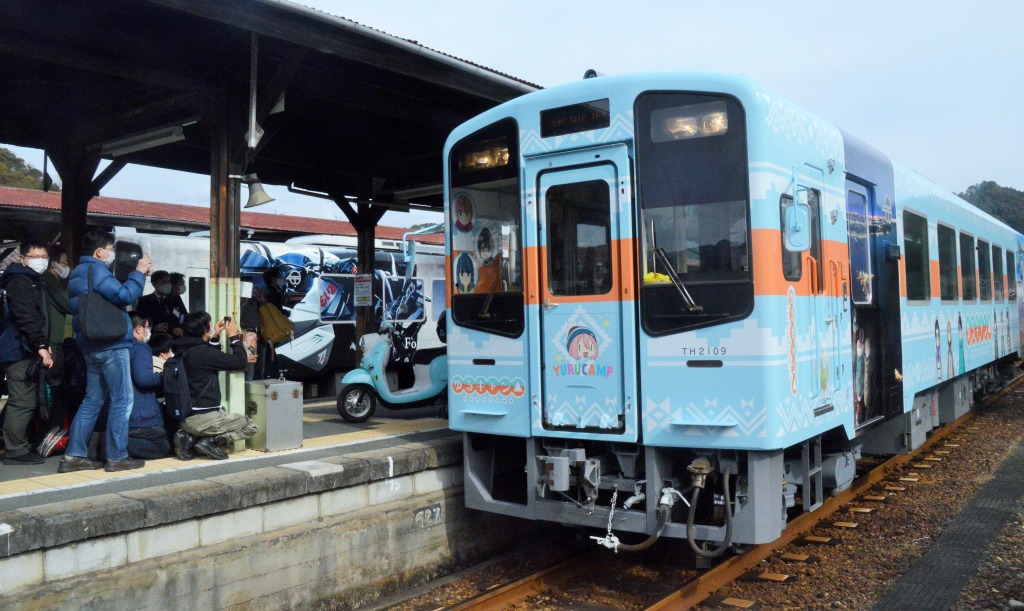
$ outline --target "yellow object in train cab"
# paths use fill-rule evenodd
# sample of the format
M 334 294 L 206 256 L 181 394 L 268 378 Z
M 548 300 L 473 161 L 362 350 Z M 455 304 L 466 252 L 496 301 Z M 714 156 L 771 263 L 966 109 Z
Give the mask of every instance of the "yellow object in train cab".
M 644 284 L 662 284 L 669 283 L 672 281 L 668 275 L 662 274 L 655 272 L 649 272 L 643 276 Z

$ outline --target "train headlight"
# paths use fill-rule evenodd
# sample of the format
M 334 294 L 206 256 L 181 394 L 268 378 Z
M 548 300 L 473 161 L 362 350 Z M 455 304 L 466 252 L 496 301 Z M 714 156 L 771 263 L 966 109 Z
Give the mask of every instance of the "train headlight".
M 673 117 L 665 120 L 665 128 L 675 139 L 690 138 L 698 135 L 697 121 L 695 117 Z
M 505 138 L 500 138 L 476 143 L 463 155 L 459 161 L 460 170 L 481 170 L 505 166 L 509 163 L 509 151 Z
M 725 102 L 706 103 L 659 110 L 652 113 L 652 139 L 657 142 L 717 136 L 725 134 L 728 130 L 728 115 Z
M 727 113 L 723 112 L 714 112 L 703 116 L 702 129 L 704 135 L 715 135 L 726 132 L 728 127 Z

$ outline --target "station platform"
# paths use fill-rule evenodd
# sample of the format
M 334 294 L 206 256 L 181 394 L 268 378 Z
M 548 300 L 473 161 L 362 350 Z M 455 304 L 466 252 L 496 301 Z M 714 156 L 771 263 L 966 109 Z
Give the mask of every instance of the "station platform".
M 200 456 L 190 461 L 180 461 L 173 455 L 159 460 L 148 460 L 142 469 L 110 473 L 103 470 L 83 471 L 63 474 L 56 472 L 61 455 L 51 456 L 45 464 L 18 466 L 0 465 L 0 512 L 108 493 L 116 493 L 148 487 L 180 482 L 306 460 L 315 460 L 324 456 L 338 456 L 340 448 L 351 447 L 351 451 L 371 450 L 399 444 L 450 436 L 446 420 L 437 418 L 437 407 L 429 407 L 395 411 L 379 406 L 374 418 L 365 423 L 351 425 L 337 414 L 334 400 L 314 399 L 303 404 L 303 446 L 298 449 L 270 452 L 248 449 L 231 453 L 229 460 L 217 461 Z

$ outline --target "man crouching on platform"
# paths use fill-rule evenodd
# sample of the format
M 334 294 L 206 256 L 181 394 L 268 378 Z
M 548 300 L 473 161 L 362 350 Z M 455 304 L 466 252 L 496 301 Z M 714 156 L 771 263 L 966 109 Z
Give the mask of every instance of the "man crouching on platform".
M 228 412 L 222 407 L 218 373 L 222 371 L 245 371 L 247 364 L 247 357 L 236 322 L 229 317 L 213 325 L 209 313 L 200 311 L 187 314 L 183 326 L 184 336 L 173 344 L 174 353 L 179 356 L 188 379 L 189 392 L 193 406 L 174 438 L 175 454 L 179 459 L 190 460 L 194 451 L 217 460 L 228 459 L 225 449 L 236 441 L 249 439 L 259 431 L 253 420 L 242 414 Z M 230 354 L 222 352 L 219 338 L 221 331 L 226 331 L 231 350 Z

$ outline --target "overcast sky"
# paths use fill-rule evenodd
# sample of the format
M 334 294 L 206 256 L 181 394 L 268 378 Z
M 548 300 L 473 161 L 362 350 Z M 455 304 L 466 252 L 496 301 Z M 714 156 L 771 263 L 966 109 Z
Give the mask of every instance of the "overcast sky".
M 848 2 L 798 1 L 614 1 L 521 0 L 487 3 L 441 0 L 302 0 L 304 4 L 547 87 L 581 78 L 588 67 L 609 75 L 656 70 L 692 70 L 741 73 L 754 78 L 955 193 L 986 179 L 1024 191 L 1024 3 L 1013 0 L 852 1 Z M 209 195 L 208 177 L 129 166 L 107 185 L 101 195 L 206 206 Z M 267 188 L 279 200 L 257 210 L 285 214 L 299 206 L 312 217 L 343 218 L 331 202 L 292 195 L 280 188 Z M 403 226 L 424 220 L 422 216 L 388 212 L 382 223 Z M 14 149 L 36 167 L 42 166 L 41 151 Z

